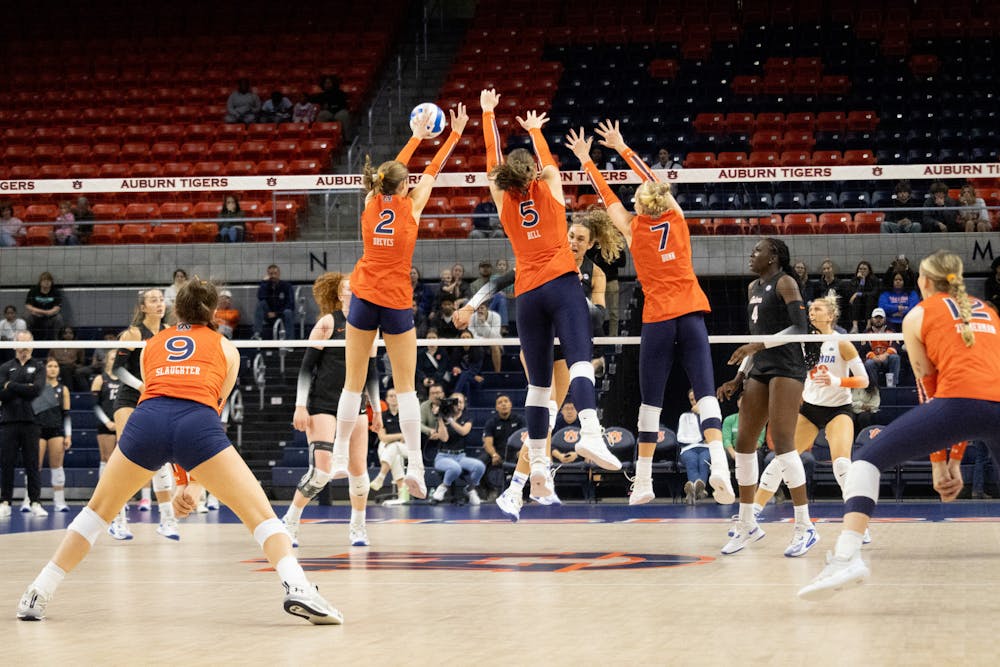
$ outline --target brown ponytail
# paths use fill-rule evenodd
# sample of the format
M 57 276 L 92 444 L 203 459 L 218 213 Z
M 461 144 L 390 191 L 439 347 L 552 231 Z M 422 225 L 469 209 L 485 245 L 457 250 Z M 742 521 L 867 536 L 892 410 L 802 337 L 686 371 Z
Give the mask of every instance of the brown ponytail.
M 378 195 L 392 195 L 409 176 L 409 172 L 405 165 L 395 160 L 383 162 L 377 170 L 373 168 L 370 155 L 366 155 L 363 171 L 363 185 L 369 194 Z
M 602 258 L 609 263 L 616 261 L 621 254 L 625 246 L 624 239 L 613 223 L 610 216 L 605 209 L 595 206 L 584 212 L 576 213 L 572 216 L 572 224 L 577 224 L 585 227 L 589 230 L 591 239 L 599 245 Z
M 510 152 L 504 162 L 494 168 L 489 174 L 489 178 L 494 180 L 498 189 L 505 191 L 525 192 L 537 173 L 534 156 L 527 149 L 519 148 Z
M 174 310 L 178 321 L 193 325 L 204 325 L 216 331 L 217 327 L 214 321 L 214 315 L 218 302 L 218 291 L 212 282 L 201 280 L 196 274 L 179 289 L 174 305 Z

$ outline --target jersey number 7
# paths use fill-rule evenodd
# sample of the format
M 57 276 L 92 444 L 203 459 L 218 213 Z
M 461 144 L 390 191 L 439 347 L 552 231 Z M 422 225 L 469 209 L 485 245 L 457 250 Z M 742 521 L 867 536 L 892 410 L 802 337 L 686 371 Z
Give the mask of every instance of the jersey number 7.
M 664 222 L 650 226 L 650 231 L 656 232 L 657 231 L 661 232 L 661 234 L 658 248 L 661 252 L 665 250 L 667 246 L 670 228 L 670 224 L 669 220 Z

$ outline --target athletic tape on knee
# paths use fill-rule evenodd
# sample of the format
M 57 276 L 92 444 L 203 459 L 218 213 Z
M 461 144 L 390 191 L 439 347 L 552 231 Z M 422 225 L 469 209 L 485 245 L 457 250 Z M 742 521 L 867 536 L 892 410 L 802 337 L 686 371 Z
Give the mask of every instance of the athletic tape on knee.
M 89 507 L 84 507 L 82 511 L 77 515 L 69 525 L 67 529 L 78 533 L 93 546 L 98 536 L 106 530 L 108 525 L 98 514 Z
M 63 467 L 51 469 L 51 482 L 52 486 L 61 488 L 65 486 L 66 477 L 65 472 Z
M 775 460 L 780 462 L 783 477 L 787 486 L 790 490 L 796 488 L 806 485 L 806 477 L 800 454 L 796 451 L 793 451 L 775 456 Z
M 581 378 L 589 380 L 591 383 L 595 383 L 595 374 L 593 364 L 589 361 L 580 361 L 572 364 L 569 370 L 569 375 L 571 383 L 575 379 Z
M 370 478 L 367 471 L 361 475 L 356 476 L 348 474 L 349 493 L 353 496 L 366 496 L 370 488 Z
M 548 412 L 551 393 L 551 386 L 541 387 L 529 384 L 527 391 L 525 403 L 525 407 L 538 407 L 545 408 Z
M 267 540 L 274 535 L 279 534 L 287 534 L 285 527 L 281 520 L 276 518 L 272 518 L 261 522 L 253 531 L 254 538 L 262 548 Z
M 775 457 L 764 469 L 760 476 L 759 488 L 772 494 L 776 492 L 782 480 L 782 469 L 781 462 Z
M 722 420 L 721 409 L 716 396 L 704 396 L 696 402 L 699 412 L 700 423 L 703 429 L 715 428 L 721 429 Z
M 641 404 L 639 408 L 638 419 L 637 423 L 639 432 L 659 432 L 659 422 L 662 409 L 651 405 Z
M 171 464 L 168 463 L 157 470 L 152 479 L 152 484 L 154 492 L 161 492 L 168 491 L 171 489 L 173 478 L 173 470 Z
M 738 452 L 735 454 L 736 470 L 736 478 L 739 486 L 754 486 L 757 484 L 759 472 L 759 466 L 756 452 L 747 454 Z
M 858 496 L 868 498 L 876 503 L 878 499 L 880 478 L 880 472 L 877 467 L 866 461 L 858 460 L 851 464 L 844 487 L 844 498 L 848 499 Z

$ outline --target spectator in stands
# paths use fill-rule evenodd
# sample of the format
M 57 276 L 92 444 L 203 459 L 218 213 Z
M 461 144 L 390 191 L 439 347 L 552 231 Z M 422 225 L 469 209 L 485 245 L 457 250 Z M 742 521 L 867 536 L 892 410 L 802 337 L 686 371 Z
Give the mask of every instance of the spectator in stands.
M 737 412 L 729 415 L 723 420 L 722 430 L 723 436 L 723 444 L 728 456 L 731 460 L 735 460 L 735 445 L 739 427 L 739 407 L 742 401 L 742 394 L 737 398 Z M 758 450 L 764 445 L 765 441 L 766 427 L 759 433 L 758 444 Z
M 818 279 L 810 283 L 807 287 L 807 291 L 804 297 L 807 303 L 820 298 L 831 296 L 836 297 L 841 313 L 840 320 L 834 324 L 834 329 L 842 333 L 846 331 L 845 325 L 849 326 L 850 316 L 845 305 L 849 302 L 851 286 L 850 282 L 838 279 L 836 275 L 836 268 L 832 260 L 826 257 L 821 264 L 821 273 Z
M 437 502 L 442 502 L 450 488 L 463 472 L 467 474 L 468 484 L 466 492 L 470 505 L 480 505 L 481 501 L 477 489 L 479 483 L 486 471 L 486 466 L 480 459 L 471 457 L 466 454 L 467 441 L 473 425 L 471 420 L 465 415 L 465 396 L 455 391 L 450 397 L 453 407 L 447 408 L 444 418 L 446 436 L 442 438 L 434 462 L 434 468 L 444 476 L 442 482 L 433 492 L 432 499 Z
M 55 348 L 50 351 L 50 357 L 56 360 L 59 365 L 59 378 L 62 384 L 74 391 L 87 391 L 90 385 L 89 368 L 85 365 L 84 350 L 80 348 Z M 76 341 L 75 331 L 72 327 L 66 326 L 60 329 L 59 340 L 66 341 Z
M 650 160 L 652 169 L 657 170 L 674 170 L 682 168 L 682 162 L 672 156 L 667 148 L 663 147 L 658 150 L 656 158 Z
M 427 317 L 433 309 L 434 305 L 434 294 L 421 279 L 421 275 L 416 266 L 412 266 L 410 273 L 411 285 L 413 289 L 414 299 L 420 312 Z
M 605 278 L 605 300 L 609 336 L 617 336 L 620 313 L 619 303 L 620 297 L 619 271 L 626 266 L 627 258 L 627 252 L 619 252 L 616 258 L 612 261 L 607 261 L 602 254 L 600 243 L 596 241 L 593 246 L 586 251 L 585 256 L 604 272 Z
M 871 381 L 866 388 L 855 388 L 851 389 L 852 397 L 852 410 L 854 414 L 855 433 L 859 433 L 863 429 L 876 423 L 876 415 L 880 408 L 880 392 L 877 384 Z
M 894 386 L 898 380 L 901 360 L 896 348 L 888 341 L 871 340 L 863 342 L 862 349 L 865 354 L 865 366 L 869 376 L 869 386 L 877 386 L 879 371 L 884 370 L 886 374 L 886 386 Z M 885 310 L 880 307 L 873 310 L 871 320 L 864 333 L 895 333 L 887 321 Z
M 598 169 L 603 171 L 616 169 L 614 163 L 609 159 L 605 157 L 602 149 L 595 144 L 590 151 L 590 158 L 598 168 Z
M 24 237 L 26 232 L 22 221 L 14 215 L 13 205 L 8 202 L 4 202 L 0 204 L 0 247 L 13 247 L 17 245 L 18 241 Z
M 350 118 L 348 98 L 341 88 L 341 80 L 335 75 L 325 75 L 320 78 L 319 84 L 322 92 L 310 96 L 309 101 L 317 105 L 318 109 L 316 120 L 320 122 L 340 121 L 342 128 L 342 133 L 345 138 L 350 136 Z
M 474 208 L 472 216 L 474 229 L 470 233 L 469 238 L 475 239 L 490 238 L 505 238 L 505 234 L 500 224 L 498 213 L 496 206 L 491 200 L 483 200 Z
M 214 321 L 218 328 L 219 333 L 229 339 L 233 339 L 240 321 L 240 313 L 238 309 L 234 307 L 231 290 L 224 289 L 219 292 L 219 300 L 215 315 Z
M 412 306 L 414 317 L 414 326 L 417 338 L 424 338 L 429 328 L 429 323 L 428 318 L 419 308 L 418 302 L 417 298 L 413 298 Z
M 992 225 L 989 213 L 984 199 L 977 197 L 974 185 L 967 183 L 961 187 L 958 203 L 964 208 L 957 213 L 957 226 L 967 232 L 992 232 Z
M 878 304 L 885 314 L 887 321 L 894 331 L 901 331 L 902 320 L 905 316 L 920 300 L 919 294 L 915 290 L 905 288 L 905 277 L 900 273 L 895 273 L 892 278 L 891 287 L 880 294 Z
M 440 271 L 440 282 L 434 300 L 435 308 L 440 308 L 441 301 L 446 296 L 450 297 L 453 302 L 461 297 L 461 290 L 462 284 L 454 281 L 452 270 L 447 268 Z
M 70 201 L 63 201 L 59 203 L 59 213 L 55 219 L 54 240 L 56 245 L 62 245 L 73 246 L 81 244 L 75 218 Z
M 88 372 L 88 376 L 92 385 L 93 378 L 99 375 L 104 371 L 109 348 L 95 348 L 91 357 Z M 102 339 L 106 341 L 112 341 L 117 339 L 117 335 L 113 332 L 107 332 L 103 334 Z
M 251 90 L 249 79 L 242 78 L 237 81 L 237 88 L 229 97 L 227 101 L 227 113 L 224 120 L 228 123 L 255 123 L 261 108 L 261 101 L 258 95 Z
M 64 323 L 61 313 L 63 300 L 61 290 L 55 285 L 53 276 L 50 272 L 46 271 L 40 274 L 38 283 L 29 289 L 26 300 L 26 321 L 29 329 L 36 340 L 54 340 Z
M 580 424 L 578 412 L 575 407 L 572 401 L 566 400 L 563 404 L 556 418 L 553 433 L 565 428 L 570 427 L 580 428 Z
M 483 426 L 483 452 L 480 459 L 486 467 L 485 480 L 489 496 L 487 502 L 492 501 L 505 487 L 506 481 L 503 467 L 504 455 L 500 452 L 506 452 L 508 440 L 512 434 L 525 426 L 523 418 L 512 410 L 513 403 L 507 394 L 499 394 L 495 401 L 495 409 Z M 513 449 L 515 458 L 520 448 L 515 447 Z
M 910 268 L 908 259 L 905 255 L 901 254 L 894 259 L 885 273 L 881 280 L 880 287 L 883 288 L 892 284 L 893 278 L 896 273 L 900 273 L 904 278 L 904 289 L 911 290 L 916 289 L 916 276 Z
M 165 309 L 164 319 L 168 321 L 173 321 L 173 305 L 179 290 L 187 281 L 188 277 L 185 270 L 178 268 L 174 272 L 172 277 L 173 283 L 163 290 Z
M 7 305 L 4 309 L 4 317 L 0 322 L 0 341 L 10 342 L 15 340 L 15 335 L 19 332 L 28 330 L 25 320 L 18 317 L 15 305 Z M 14 351 L 6 348 L 0 351 L 0 363 L 14 358 Z
M 878 278 L 874 273 L 873 267 L 868 261 L 862 260 L 857 265 L 855 275 L 848 283 L 846 291 L 849 295 L 847 300 L 848 304 L 848 316 L 851 323 L 850 333 L 857 333 L 865 323 L 868 315 L 877 304 L 880 288 Z
M 443 293 L 440 300 L 438 309 L 432 312 L 428 318 L 428 324 L 437 331 L 438 337 L 445 339 L 449 339 L 458 338 L 460 333 L 454 322 L 455 303 L 454 298 L 447 293 Z
M 449 372 L 447 355 L 435 345 L 429 345 L 418 353 L 416 369 L 417 384 L 422 394 L 426 395 L 434 384 L 443 384 L 445 377 Z M 438 339 L 438 332 L 434 329 L 429 329 L 424 337 L 429 340 Z
M 384 484 L 387 474 L 391 472 L 393 482 L 397 490 L 397 498 L 384 504 L 401 504 L 410 500 L 409 492 L 404 480 L 405 468 L 404 464 L 409 455 L 407 451 L 399 423 L 398 398 L 395 388 L 391 387 L 385 393 L 385 408 L 382 412 L 382 427 L 378 432 L 378 446 L 377 451 L 380 464 L 380 470 L 369 486 L 374 491 L 380 490 Z
M 500 338 L 500 318 L 499 314 L 489 309 L 486 303 L 482 303 L 477 308 L 475 314 L 470 320 L 468 329 L 475 338 Z M 492 344 L 489 348 L 494 372 L 500 372 L 502 359 L 502 346 Z
M 471 294 L 475 294 L 479 289 L 489 282 L 492 277 L 493 271 L 492 263 L 487 259 L 483 259 L 478 263 L 479 276 L 469 284 L 469 290 Z
M 308 93 L 304 91 L 299 94 L 292 111 L 292 122 L 299 123 L 311 123 L 315 121 L 318 113 L 318 105 L 310 102 Z
M 1000 313 L 1000 255 L 991 262 L 991 273 L 986 277 L 984 288 L 984 298 Z
M 439 382 L 435 381 L 429 388 L 427 399 L 421 403 L 420 407 L 422 439 L 425 447 L 429 444 L 436 446 L 447 437 L 447 431 L 444 421 L 444 417 L 440 412 L 441 402 L 445 395 L 444 386 Z
M 919 210 L 895 210 L 886 213 L 886 217 L 881 226 L 881 233 L 918 233 L 923 231 Z M 896 183 L 892 205 L 894 209 L 916 208 L 918 204 L 912 200 L 912 191 L 909 181 L 903 180 Z
M 75 218 L 81 242 L 86 242 L 89 238 L 95 217 L 88 199 L 84 196 L 79 196 L 76 205 L 73 209 L 73 214 Z
M 254 315 L 253 334 L 253 339 L 260 340 L 265 325 L 272 326 L 275 321 L 280 318 L 284 324 L 286 338 L 294 336 L 294 290 L 291 283 L 280 279 L 280 269 L 275 263 L 268 266 L 266 279 L 260 282 L 257 293 L 257 304 Z
M 293 104 L 281 91 L 274 91 L 266 101 L 262 104 L 259 117 L 259 122 L 266 123 L 278 123 L 289 122 L 292 116 Z
M 799 286 L 800 294 L 805 295 L 810 281 L 807 266 L 804 261 L 800 260 L 793 265 L 793 278 L 798 282 Z
M 484 347 L 476 345 L 462 345 L 451 348 L 449 359 L 453 391 L 464 396 L 469 396 L 481 387 L 484 381 L 482 374 L 482 369 L 485 357 Z M 460 331 L 458 338 L 471 341 L 474 337 L 470 330 Z
M 965 230 L 957 222 L 957 211 L 954 207 L 958 207 L 958 201 L 948 196 L 948 188 L 946 184 L 937 180 L 930 188 L 930 195 L 925 204 L 925 212 L 923 218 L 923 229 L 924 233 L 939 232 L 957 232 Z
M 688 391 L 688 399 L 691 405 L 691 409 L 680 416 L 676 433 L 677 439 L 680 446 L 680 458 L 685 467 L 687 478 L 684 488 L 686 502 L 693 505 L 698 500 L 708 497 L 706 486 L 708 482 L 710 469 L 710 459 L 708 446 L 704 439 L 701 429 L 698 406 L 692 389 Z
M 244 237 L 244 226 L 238 219 L 246 217 L 240 206 L 239 199 L 234 195 L 228 194 L 224 197 L 224 201 L 219 216 L 219 241 L 232 243 L 242 241 Z
M 455 295 L 456 299 L 456 303 L 460 301 L 463 303 L 471 297 L 472 293 L 467 282 L 465 280 L 465 270 L 463 264 L 456 262 L 451 268 L 453 284 L 458 291 Z

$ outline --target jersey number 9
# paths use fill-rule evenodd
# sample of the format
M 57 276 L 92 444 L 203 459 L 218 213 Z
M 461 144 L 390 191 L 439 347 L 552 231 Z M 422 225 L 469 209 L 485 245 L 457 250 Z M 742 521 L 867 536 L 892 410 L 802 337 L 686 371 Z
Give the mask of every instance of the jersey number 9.
M 172 362 L 180 362 L 188 359 L 195 353 L 195 342 L 192 338 L 184 336 L 176 336 L 168 339 L 165 344 L 166 351 L 168 352 L 167 361 Z

